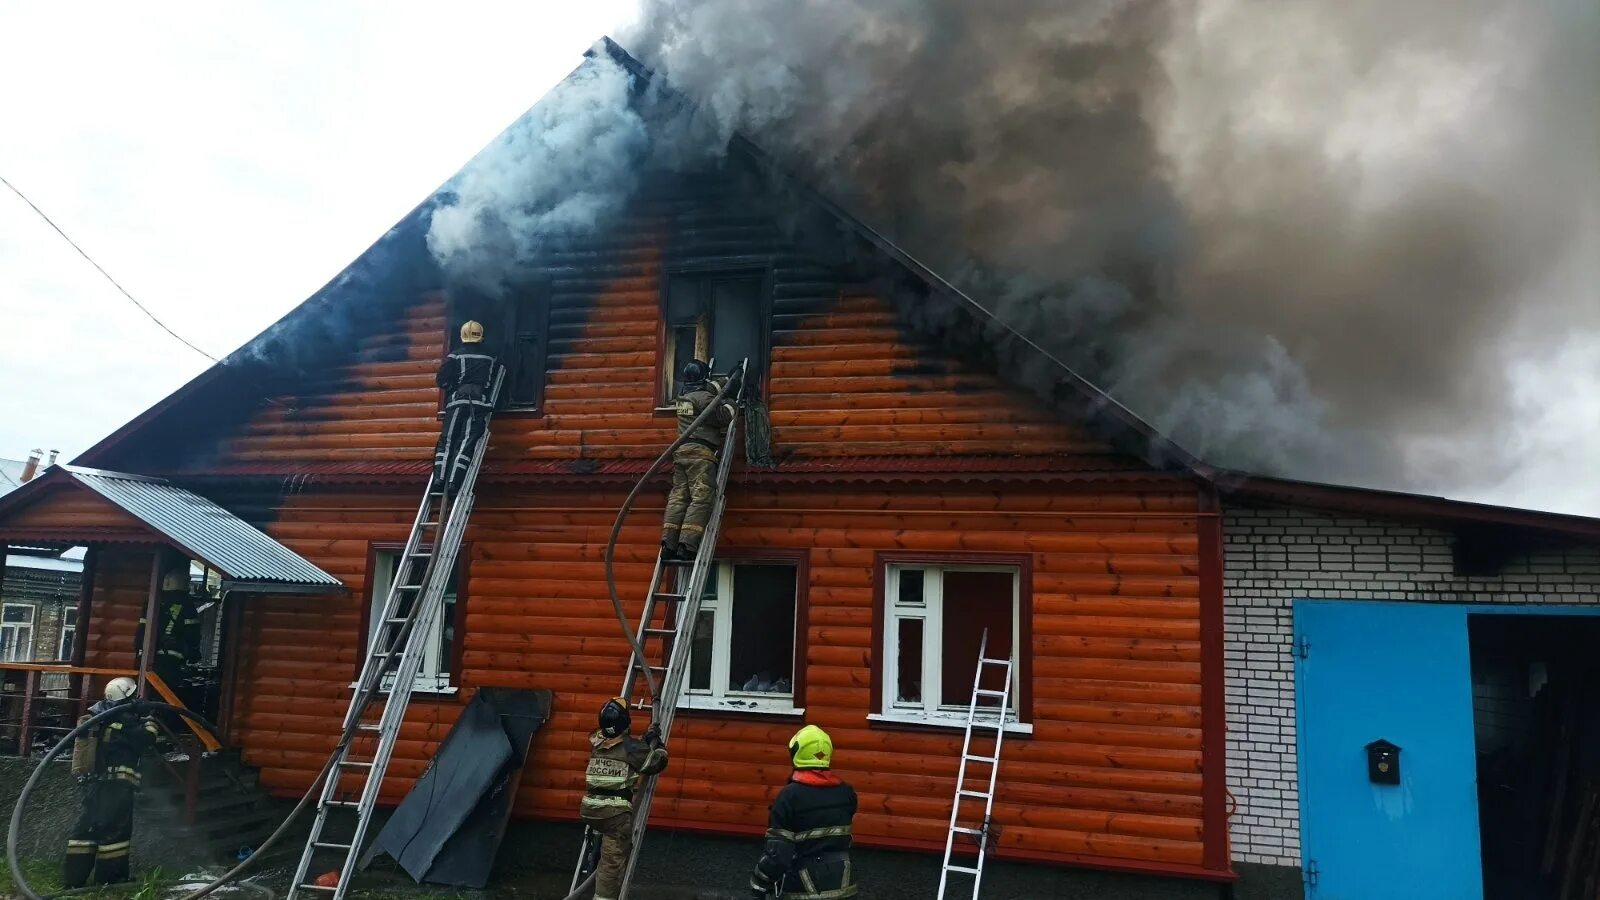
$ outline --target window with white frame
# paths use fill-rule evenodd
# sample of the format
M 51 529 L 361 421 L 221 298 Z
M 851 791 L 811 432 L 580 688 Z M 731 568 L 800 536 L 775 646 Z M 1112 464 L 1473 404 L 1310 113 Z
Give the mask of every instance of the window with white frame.
M 29 604 L 13 604 L 7 603 L 0 610 L 0 660 L 12 662 L 27 662 L 33 660 L 33 651 L 35 607 Z
M 1020 573 L 1016 567 L 897 564 L 888 566 L 885 583 L 884 658 L 882 710 L 884 717 L 938 721 L 965 722 L 972 698 L 980 646 L 987 632 L 986 657 L 993 659 L 1011 659 L 1013 672 L 1008 719 L 1015 722 L 1020 708 L 1017 687 L 1020 608 Z M 1005 687 L 997 666 L 988 668 L 982 688 L 997 692 Z M 979 705 L 997 706 L 999 697 L 979 697 Z
M 61 630 L 56 660 L 66 662 L 71 661 L 77 627 L 78 608 L 74 606 L 66 606 L 63 610 Z
M 414 680 L 414 691 L 446 693 L 455 689 L 451 670 L 456 633 L 455 622 L 460 561 L 459 557 L 450 574 L 441 610 L 429 627 L 423 655 Z M 367 644 L 370 648 L 381 620 L 385 599 L 399 571 L 401 551 L 377 551 L 375 555 Z M 392 686 L 394 674 L 390 672 L 384 683 L 385 691 Z M 413 581 L 419 580 L 422 574 L 421 567 L 416 565 Z
M 759 561 L 719 562 L 707 581 L 696 622 L 690 630 L 691 651 L 688 681 L 680 705 L 688 708 L 772 712 L 794 712 L 795 637 L 796 629 L 797 567 L 792 563 Z

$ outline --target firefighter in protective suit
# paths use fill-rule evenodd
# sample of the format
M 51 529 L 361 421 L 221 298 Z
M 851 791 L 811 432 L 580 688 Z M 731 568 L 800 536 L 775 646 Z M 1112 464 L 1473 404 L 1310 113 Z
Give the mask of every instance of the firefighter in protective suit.
M 809 724 L 794 735 L 788 747 L 794 769 L 790 779 L 771 806 L 764 853 L 755 868 L 750 884 L 753 899 L 780 897 L 784 900 L 830 900 L 858 895 L 849 855 L 853 817 L 858 808 L 855 790 L 830 771 L 833 754 L 832 739 L 821 728 Z
M 614 900 L 618 897 L 632 842 L 634 791 L 641 777 L 655 775 L 666 768 L 668 758 L 658 726 L 652 722 L 640 741 L 630 735 L 631 719 L 626 698 L 609 699 L 599 713 L 599 729 L 590 736 L 591 755 L 586 771 L 586 793 L 580 805 L 581 819 L 598 834 L 600 847 L 593 900 Z
M 719 401 L 717 397 L 724 383 L 710 376 L 708 364 L 692 359 L 681 371 L 682 386 L 676 404 L 678 435 L 687 437 L 674 452 L 672 485 L 666 503 L 662 537 L 663 556 L 670 559 L 692 559 L 696 554 L 711 512 L 717 455 L 722 450 L 726 429 L 737 413 L 735 405 L 725 397 Z M 717 408 L 696 428 L 690 431 L 694 420 L 713 403 Z
M 163 578 L 154 655 L 149 668 L 188 705 L 192 706 L 184 682 L 190 667 L 199 663 L 201 658 L 201 619 L 194 600 L 189 591 L 189 564 L 185 562 L 169 568 Z M 141 661 L 145 644 L 146 617 L 142 612 L 135 635 L 135 665 Z
M 63 869 L 65 888 L 85 887 L 92 873 L 100 883 L 111 884 L 129 881 L 129 856 L 133 824 L 134 800 L 140 780 L 139 765 L 141 755 L 154 744 L 160 732 L 152 719 L 141 715 L 130 705 L 137 686 L 132 678 L 121 677 L 110 680 L 105 690 L 105 699 L 89 709 L 92 716 L 111 708 L 123 708 L 122 714 L 110 717 L 76 739 L 73 752 L 72 769 L 83 788 L 81 814 L 70 832 Z
M 458 488 L 469 465 L 478 439 L 484 435 L 492 409 L 489 394 L 500 362 L 485 346 L 483 325 L 475 321 L 466 321 L 460 329 L 461 346 L 446 356 L 437 372 L 436 383 L 447 395 L 445 418 L 436 448 L 433 476 L 440 481 L 448 476 L 450 490 Z

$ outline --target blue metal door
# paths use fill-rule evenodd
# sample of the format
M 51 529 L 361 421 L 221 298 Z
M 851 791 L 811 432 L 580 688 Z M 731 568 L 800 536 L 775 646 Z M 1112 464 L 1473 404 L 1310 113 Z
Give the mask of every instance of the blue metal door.
M 1307 871 L 1308 900 L 1482 900 L 1469 646 L 1465 611 L 1459 607 L 1367 602 L 1299 601 L 1295 606 L 1302 852 Z M 1379 785 L 1369 781 L 1366 744 L 1383 738 L 1400 746 L 1400 785 Z

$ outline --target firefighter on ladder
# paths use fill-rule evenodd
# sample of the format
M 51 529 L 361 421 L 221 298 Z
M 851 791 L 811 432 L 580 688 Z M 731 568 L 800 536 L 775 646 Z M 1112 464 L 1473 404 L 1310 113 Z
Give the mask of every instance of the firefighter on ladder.
M 771 806 L 764 852 L 753 873 L 749 888 L 755 900 L 779 896 L 785 900 L 834 900 L 858 895 L 849 855 L 853 818 L 858 808 L 854 789 L 830 771 L 834 748 L 827 732 L 810 724 L 795 734 L 788 747 L 794 772 Z
M 149 667 L 160 679 L 187 706 L 194 709 L 193 696 L 186 683 L 191 667 L 201 662 L 201 618 L 189 589 L 189 563 L 185 561 L 171 567 L 163 577 L 154 657 Z M 146 616 L 142 611 L 135 634 L 135 665 L 141 664 L 145 643 Z
M 109 718 L 75 740 L 71 770 L 83 786 L 81 814 L 70 832 L 63 868 L 64 886 L 69 889 L 86 886 L 92 873 L 103 885 L 129 881 L 129 857 L 133 824 L 134 800 L 140 780 L 139 759 L 155 742 L 160 732 L 152 719 L 138 714 L 130 704 L 137 689 L 134 679 L 120 676 L 107 683 L 104 700 L 91 707 L 90 714 L 98 714 L 109 708 L 123 708 L 123 713 Z
M 437 372 L 436 383 L 447 395 L 445 418 L 436 448 L 433 473 L 435 480 L 447 480 L 451 490 L 458 488 L 469 465 L 477 440 L 485 434 L 492 409 L 489 392 L 500 363 L 484 346 L 484 327 L 476 321 L 466 321 L 460 329 L 461 346 L 446 356 Z
M 674 452 L 672 485 L 666 504 L 662 538 L 663 558 L 684 560 L 694 558 L 703 537 L 712 507 L 717 454 L 722 448 L 726 431 L 737 411 L 733 402 L 717 397 L 724 383 L 711 376 L 707 363 L 693 359 L 681 369 L 682 388 L 675 404 L 679 436 L 688 436 Z M 696 418 L 715 402 L 718 407 L 691 433 L 690 428 Z
M 608 700 L 599 713 L 599 729 L 590 735 L 591 755 L 586 771 L 586 793 L 580 805 L 580 816 L 597 835 L 599 850 L 594 900 L 617 900 L 632 845 L 634 791 L 641 777 L 655 775 L 666 767 L 668 759 L 658 725 L 652 723 L 643 735 L 643 740 L 636 740 L 630 735 L 631 721 L 627 699 L 618 697 Z

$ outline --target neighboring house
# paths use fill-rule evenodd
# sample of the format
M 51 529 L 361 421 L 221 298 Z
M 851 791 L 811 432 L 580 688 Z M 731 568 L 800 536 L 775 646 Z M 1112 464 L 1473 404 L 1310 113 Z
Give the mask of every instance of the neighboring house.
M 13 546 L 5 556 L 4 580 L 0 585 L 0 606 L 4 607 L 0 621 L 0 661 L 9 662 L 71 661 L 77 629 L 77 621 L 85 548 L 79 547 L 63 551 Z
M 35 477 L 45 469 L 54 464 L 59 452 L 51 449 L 47 462 L 43 456 L 43 450 L 32 450 L 27 460 L 0 459 L 0 497 L 13 490 Z
M 573 822 L 595 713 L 621 682 L 627 651 L 607 598 L 601 554 L 622 499 L 675 432 L 660 408 L 672 382 L 670 362 L 692 343 L 754 364 L 770 411 L 774 466 L 735 466 L 712 598 L 696 625 L 694 661 L 652 817 L 659 827 L 755 838 L 765 830 L 767 805 L 788 773 L 785 740 L 805 721 L 832 732 L 841 773 L 859 789 L 858 845 L 935 853 L 943 849 L 979 635 L 1015 660 L 1018 678 L 995 807 L 1000 860 L 1152 873 L 1212 884 L 1242 876 L 1293 897 L 1302 877 L 1338 885 L 1354 846 L 1371 872 L 1405 868 L 1445 817 L 1450 851 L 1470 857 L 1460 793 L 1472 791 L 1474 677 L 1491 739 L 1532 720 L 1513 685 L 1518 647 L 1498 647 L 1481 672 L 1470 672 L 1465 601 L 1572 610 L 1596 601 L 1597 521 L 1221 473 L 1194 459 L 860 223 L 803 190 L 773 200 L 766 157 L 739 137 L 720 168 L 688 175 L 651 174 L 618 225 L 559 247 L 488 325 L 511 336 L 509 408 L 497 414 L 467 542 L 382 794 L 393 803 L 410 787 L 477 686 L 551 688 L 557 699 L 516 798 L 520 817 Z M 441 405 L 432 372 L 464 312 L 449 300 L 423 242 L 431 206 L 423 203 L 332 282 L 239 355 L 203 374 L 78 458 L 0 502 L 0 541 L 91 545 L 87 664 L 129 668 L 136 620 L 165 556 L 198 560 L 221 573 L 223 701 L 216 717 L 266 787 L 287 797 L 306 789 L 334 745 L 371 624 L 426 480 Z M 664 480 L 658 477 L 622 533 L 616 556 L 620 589 L 636 612 L 654 559 Z M 1366 777 L 1364 744 L 1381 737 L 1398 744 L 1416 804 L 1397 808 Z M 1296 688 L 1328 693 L 1327 672 L 1354 685 L 1310 754 Z M 1361 717 L 1434 699 L 1452 691 L 1426 739 Z M 1333 841 L 1313 872 L 1304 850 L 1345 823 L 1373 825 L 1383 842 Z M 1364 800 L 1323 824 L 1298 802 L 1303 788 Z M 1354 656 L 1338 635 L 1371 628 L 1377 652 Z M 1305 608 L 1312 628 L 1305 673 L 1295 642 Z

